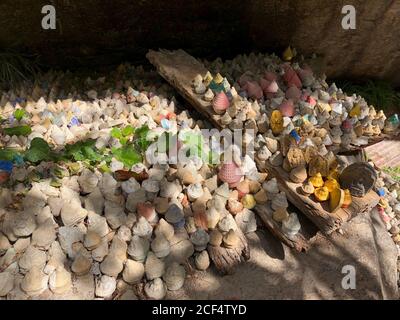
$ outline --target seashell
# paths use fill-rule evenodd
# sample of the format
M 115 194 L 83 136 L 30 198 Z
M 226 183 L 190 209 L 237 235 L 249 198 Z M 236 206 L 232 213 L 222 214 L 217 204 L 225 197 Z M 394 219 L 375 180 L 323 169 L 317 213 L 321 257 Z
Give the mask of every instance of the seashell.
M 243 210 L 243 204 L 237 200 L 233 199 L 229 199 L 228 201 L 227 208 L 229 212 L 233 215 L 235 215 Z
M 10 249 L 12 245 L 10 243 L 7 237 L 1 233 L 0 234 L 0 256 L 1 256 L 9 249 Z
M 137 204 L 141 202 L 146 202 L 147 198 L 146 195 L 146 191 L 143 189 L 138 189 L 137 191 L 133 191 L 135 192 L 129 194 L 126 200 L 126 208 L 130 211 L 135 212 L 137 209 Z
M 274 110 L 271 115 L 270 121 L 270 125 L 272 132 L 274 135 L 278 135 L 282 132 L 284 127 L 283 124 L 283 114 L 278 110 Z M 290 109 L 286 110 L 285 108 L 285 111 L 290 111 Z M 290 114 L 288 113 L 290 112 L 286 113 L 284 114 Z
M 271 157 L 272 153 L 270 151 L 267 147 L 268 146 L 264 146 L 259 150 L 258 150 L 257 154 L 257 158 L 262 161 L 266 161 L 267 160 Z
M 215 207 L 212 207 L 207 210 L 205 215 L 207 222 L 207 228 L 212 229 L 214 229 L 217 225 L 221 217 L 219 212 L 218 211 Z
M 167 198 L 158 197 L 153 200 L 153 203 L 155 207 L 156 212 L 159 214 L 165 214 L 167 211 L 169 207 L 169 202 L 168 198 Z
M 319 187 L 322 187 L 324 185 L 324 181 L 323 181 L 321 173 L 317 173 L 316 175 L 311 177 L 310 179 L 309 177 L 309 181 L 313 184 L 312 185 L 317 188 Z
M 184 218 L 184 214 L 182 208 L 180 207 L 175 203 L 173 203 L 169 208 L 166 213 L 165 215 L 165 219 L 170 223 L 172 224 L 176 224 L 183 220 Z
M 252 210 L 256 205 L 256 200 L 255 200 L 253 195 L 249 194 L 247 194 L 241 199 L 241 203 L 242 203 L 244 208 Z
M 233 249 L 239 245 L 240 243 L 240 239 L 236 232 L 232 229 L 224 235 L 223 239 L 223 243 L 225 247 L 229 249 Z
M 51 137 L 56 145 L 60 145 L 61 146 L 65 145 L 66 139 L 66 135 L 63 130 L 61 130 L 58 126 L 54 125 L 51 128 Z
M 152 227 L 147 220 L 143 217 L 139 217 L 138 221 L 137 221 L 132 230 L 133 234 L 144 238 L 150 238 L 152 234 L 153 229 Z
M 224 92 L 219 92 L 215 97 L 212 104 L 214 112 L 218 114 L 222 114 L 226 112 L 230 105 L 230 102 L 227 96 Z
M 301 94 L 302 94 L 300 89 L 299 88 L 295 86 L 292 86 L 287 89 L 285 95 L 286 99 L 290 99 L 287 101 L 291 101 L 296 102 L 301 99 Z
M 115 290 L 117 285 L 116 280 L 115 278 L 105 275 L 104 274 L 101 278 L 96 280 L 95 291 L 96 296 L 99 297 L 103 298 L 107 298 L 111 297 Z
M 105 219 L 106 217 L 108 223 L 113 230 L 118 229 L 121 225 L 125 224 L 127 218 L 125 213 L 124 210 L 119 203 L 109 201 L 105 201 Z
M 202 83 L 198 83 L 197 86 L 196 84 L 194 89 L 195 93 L 199 94 L 203 94 L 205 93 L 207 89 L 205 85 L 201 82 Z
M 89 250 L 93 250 L 100 246 L 101 242 L 102 242 L 102 238 L 97 232 L 90 230 L 89 229 L 86 235 L 85 234 L 84 246 Z
M 205 250 L 195 255 L 195 265 L 198 270 L 204 271 L 208 269 L 210 265 L 210 259 L 207 251 Z M 221 242 L 222 240 L 222 234 L 221 236 Z
M 193 225 L 191 221 L 187 221 L 186 224 L 187 229 L 189 234 L 193 233 L 199 228 L 206 230 L 208 230 L 208 225 L 207 216 L 205 212 L 201 211 L 194 213 L 194 217 L 189 217 L 189 219 L 193 219 Z
M 260 189 L 254 196 L 254 198 L 257 204 L 265 204 L 269 200 L 267 192 L 265 189 Z
M 14 275 L 10 272 L 6 272 L 6 271 L 0 273 L 0 297 L 4 297 L 8 295 L 8 293 L 12 291 L 14 287 Z
M 123 261 L 119 257 L 114 254 L 110 252 L 101 263 L 100 265 L 100 269 L 102 273 L 111 277 L 117 278 L 120 273 L 122 272 L 123 268 Z
M 46 263 L 47 257 L 45 252 L 38 249 L 32 245 L 30 245 L 25 251 L 19 260 L 18 263 L 21 272 L 23 273 L 27 272 L 32 269 L 35 268 L 43 269 Z
M 32 234 L 32 245 L 33 245 L 41 249 L 47 250 L 55 240 L 56 238 L 56 231 L 55 227 L 54 222 L 53 220 L 49 218 L 36 229 Z
M 290 179 L 295 183 L 303 183 L 307 178 L 307 171 L 304 165 L 300 165 L 302 166 L 295 167 L 295 168 L 291 170 L 290 175 Z
M 152 241 L 151 245 L 151 249 L 158 258 L 162 258 L 167 256 L 170 252 L 170 244 L 168 240 L 161 234 L 160 234 L 156 236 L 156 238 Z
M 128 259 L 125 264 L 125 265 L 122 276 L 123 276 L 123 280 L 129 284 L 135 284 L 140 283 L 144 275 L 145 271 L 143 263 Z
M 202 229 L 198 229 L 197 231 L 193 233 L 190 237 L 190 241 L 193 243 L 195 251 L 200 251 L 205 250 L 210 239 L 208 233 Z
M 33 215 L 27 212 L 20 212 L 13 215 L 12 220 L 12 230 L 13 234 L 17 237 L 23 237 L 30 236 L 36 228 L 36 224 L 35 219 Z
M 240 168 L 233 162 L 229 163 L 224 163 L 220 169 L 218 175 L 219 179 L 223 182 L 229 183 L 229 187 L 235 187 L 237 183 L 241 180 L 243 174 Z
M 330 210 L 332 213 L 335 212 L 342 207 L 343 203 L 344 203 L 345 195 L 344 191 L 340 189 L 340 187 L 333 189 L 330 193 L 329 200 L 330 198 Z
M 151 203 L 147 202 L 146 203 L 140 202 L 137 204 L 137 208 L 136 210 L 139 217 L 144 217 L 147 221 L 151 222 L 155 220 L 156 217 L 157 219 L 157 214 L 154 207 Z
M 194 201 L 202 196 L 204 192 L 201 184 L 199 183 L 195 183 L 197 184 L 192 184 L 188 186 L 186 190 L 189 201 L 193 202 Z
M 301 88 L 302 86 L 301 80 L 300 79 L 297 74 L 293 69 L 293 68 L 288 65 L 285 65 L 284 68 L 284 73 L 283 78 L 286 83 L 288 87 L 295 86 L 298 88 Z
M 165 274 L 164 272 L 163 279 L 168 289 L 169 290 L 174 291 L 178 290 L 182 288 L 185 280 L 186 274 L 185 268 L 176 262 L 172 262 L 168 268 L 167 268 Z
M 159 192 L 160 188 L 159 183 L 160 182 L 155 180 L 149 179 L 147 179 L 142 182 L 142 188 L 146 190 L 148 192 L 155 193 Z
M 98 176 L 90 170 L 85 168 L 82 172 L 78 179 L 78 182 L 83 193 L 90 193 L 94 191 L 98 184 L 99 180 Z
M 288 206 L 288 202 L 286 196 L 287 195 L 283 192 L 279 192 L 281 193 L 276 194 L 272 200 L 272 201 L 271 205 L 272 209 L 276 210 L 281 207 L 287 208 Z
M 235 221 L 239 229 L 245 234 L 252 233 L 250 232 L 255 232 L 257 229 L 257 224 L 255 214 L 250 210 L 243 210 L 242 212 L 235 216 Z
M 204 95 L 204 100 L 209 102 L 213 101 L 214 97 L 214 94 L 211 89 L 207 89 L 207 90 Z
M 232 229 L 235 230 L 237 230 L 237 226 L 233 216 L 228 214 L 223 218 L 222 218 L 218 224 L 218 229 L 222 232 L 224 233 L 227 232 Z
M 161 235 L 162 235 L 169 241 L 173 238 L 174 234 L 174 230 L 173 226 L 163 219 L 160 219 L 155 231 L 156 236 Z
M 144 288 L 145 293 L 149 299 L 156 300 L 161 300 L 165 297 L 167 290 L 167 289 L 164 283 L 160 278 L 157 278 L 147 283 L 146 284 Z
M 132 234 L 131 229 L 136 220 L 136 216 L 132 215 L 134 217 L 135 221 L 133 221 L 131 225 L 128 226 L 128 222 L 127 221 L 127 225 L 123 225 L 118 229 L 117 233 L 117 237 L 121 239 L 121 240 L 125 242 L 129 242 L 131 240 L 132 236 Z
M 197 183 L 199 179 L 199 176 L 195 167 L 191 165 L 188 165 L 184 167 L 178 165 L 177 176 L 184 185 L 188 185 Z M 161 194 L 160 193 L 161 196 L 166 197 L 168 196 Z M 179 189 L 180 193 L 181 189 Z
M 237 184 L 236 189 L 238 192 L 239 199 L 248 194 L 250 191 L 249 181 L 246 179 L 242 181 Z
M 21 288 L 24 292 L 30 296 L 37 296 L 44 292 L 47 288 L 47 285 L 49 277 L 45 274 L 44 273 L 41 268 L 35 267 L 28 271 L 28 272 L 23 279 L 21 283 Z
M 329 196 L 329 192 L 327 187 L 323 186 L 315 189 L 314 194 L 315 197 L 317 201 L 322 202 L 328 200 Z
M 59 266 L 49 277 L 49 287 L 52 292 L 56 294 L 63 294 L 71 289 L 72 285 L 72 282 L 71 275 L 63 266 Z
M 282 222 L 288 218 L 289 217 L 289 213 L 287 212 L 287 208 L 283 207 L 279 207 L 275 210 L 274 211 L 272 216 L 274 220 L 278 222 Z
M 352 197 L 349 189 L 345 189 L 344 192 L 344 198 L 342 206 L 342 208 L 347 208 L 351 205 L 352 201 Z
M 300 231 L 301 227 L 298 217 L 296 213 L 291 213 L 287 219 L 282 222 L 282 230 L 287 236 L 292 237 L 294 236 Z
M 127 251 L 129 255 L 130 256 L 136 261 L 140 262 L 144 262 L 146 258 L 150 248 L 150 242 L 146 239 L 140 237 L 136 235 L 134 235 L 128 247 Z
M 279 193 L 279 189 L 277 181 L 277 179 L 275 178 L 270 179 L 270 180 L 263 183 L 263 187 L 268 193 L 273 194 L 277 194 Z
M 75 201 L 67 202 L 64 199 L 64 204 L 62 208 L 60 213 L 62 221 L 65 227 L 66 226 L 71 226 L 75 225 L 79 223 L 85 219 L 88 213 L 83 207 L 82 209 L 80 202 Z
M 268 160 L 271 165 L 277 167 L 281 166 L 283 162 L 283 156 L 281 152 L 279 151 L 278 151 L 270 157 L 269 160 Z
M 165 271 L 165 263 L 154 254 L 153 252 L 149 251 L 145 264 L 145 273 L 148 280 L 151 280 L 162 277 Z
M 253 99 L 261 99 L 263 96 L 263 91 L 262 89 L 256 81 L 247 81 L 247 82 L 244 87 L 244 88 L 247 92 L 248 96 Z
M 130 194 L 135 192 L 139 190 L 141 187 L 140 183 L 134 178 L 133 179 L 132 177 L 127 180 L 122 182 L 121 185 L 122 190 L 127 194 Z
M 76 255 L 76 256 L 71 266 L 71 270 L 77 275 L 79 276 L 87 274 L 90 270 L 92 265 L 92 262 L 90 258 L 85 254 L 81 252 Z
M 314 193 L 315 189 L 313 185 L 310 181 L 306 181 L 308 182 L 303 183 L 301 187 L 301 191 L 304 195 L 308 196 Z

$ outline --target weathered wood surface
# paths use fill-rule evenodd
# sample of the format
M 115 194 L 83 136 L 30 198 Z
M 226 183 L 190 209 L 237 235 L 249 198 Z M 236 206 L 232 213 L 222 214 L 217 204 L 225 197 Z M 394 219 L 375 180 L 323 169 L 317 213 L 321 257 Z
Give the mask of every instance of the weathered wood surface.
M 271 174 L 276 177 L 280 188 L 282 190 L 286 193 L 288 200 L 310 219 L 324 234 L 329 234 L 339 228 L 343 223 L 348 221 L 358 214 L 369 211 L 379 203 L 379 196 L 372 190 L 365 196 L 361 198 L 353 197 L 351 205 L 347 208 L 341 208 L 333 213 L 329 211 L 329 202 L 327 201 L 322 203 L 318 202 L 311 196 L 302 195 L 299 191 L 301 184 L 291 182 L 288 173 L 280 167 L 273 167 L 268 162 L 262 163 L 258 162 L 259 169 L 267 170 Z
M 280 223 L 276 222 L 272 217 L 273 212 L 272 208 L 268 205 L 257 205 L 254 210 L 258 215 L 261 219 L 266 227 L 271 231 L 271 233 L 288 246 L 300 252 L 308 250 L 310 245 L 308 241 L 309 237 L 305 235 L 303 227 L 296 236 L 290 238 L 282 232 L 281 228 Z
M 210 257 L 217 269 L 219 273 L 224 274 L 232 274 L 236 266 L 242 262 L 242 260 L 247 261 L 250 257 L 250 249 L 246 238 L 242 231 L 240 229 L 236 230 L 240 238 L 240 243 L 238 247 L 233 249 L 229 249 L 221 246 L 217 247 L 216 246 L 208 245 L 207 249 Z
M 150 50 L 145 57 L 156 67 L 160 75 L 176 89 L 195 109 L 206 117 L 212 123 L 218 128 L 222 128 L 223 127 L 218 120 L 219 116 L 214 113 L 211 103 L 204 100 L 201 95 L 195 93 L 192 87 L 192 82 L 198 73 L 203 76 L 207 73 L 207 70 L 202 63 L 182 50 L 170 51 L 164 50 L 156 51 Z

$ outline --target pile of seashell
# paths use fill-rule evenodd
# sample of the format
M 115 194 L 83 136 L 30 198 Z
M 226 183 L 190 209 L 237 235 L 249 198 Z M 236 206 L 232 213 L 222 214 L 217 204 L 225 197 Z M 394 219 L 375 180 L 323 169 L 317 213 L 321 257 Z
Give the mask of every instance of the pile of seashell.
M 34 103 L 30 94 L 23 95 L 24 101 L 5 102 L 0 109 L 10 128 L 17 125 L 31 125 L 32 132 L 27 135 L 4 135 L 0 138 L 1 146 L 25 154 L 35 138 L 41 138 L 56 151 L 63 150 L 67 145 L 90 138 L 95 140 L 95 151 L 121 147 L 121 141 L 112 135 L 113 129 L 131 125 L 136 128 L 148 125 L 150 143 L 141 161 L 129 167 L 123 162 L 113 157 L 106 168 L 104 161 L 94 165 L 85 160 L 70 162 L 42 161 L 34 165 L 14 157 L 11 170 L 0 191 L 0 298 L 21 299 L 49 294 L 69 296 L 82 278 L 93 284 L 93 297 L 109 299 L 142 282 L 146 296 L 151 299 L 163 299 L 169 291 L 179 290 L 184 285 L 188 262 L 205 271 L 210 265 L 207 246 L 237 247 L 240 240 L 238 233 L 239 229 L 245 234 L 255 231 L 257 227 L 253 207 L 266 202 L 267 192 L 262 188 L 267 175 L 259 173 L 250 157 L 234 157 L 234 161 L 215 166 L 207 163 L 197 156 L 189 157 L 187 161 L 174 164 L 155 164 L 149 152 L 157 145 L 157 139 L 167 133 L 181 137 L 179 148 L 186 148 L 184 137 L 201 135 L 202 121 L 195 121 L 184 111 L 176 115 L 175 103 L 148 91 L 137 91 L 128 86 L 124 95 L 110 90 L 99 100 L 94 93 L 92 102 L 69 98 L 52 102 L 51 92 Z M 23 107 L 28 115 L 22 119 L 14 119 L 15 111 Z M 211 151 L 205 143 L 202 147 L 204 152 Z M 13 94 L 3 94 L 3 100 Z M 44 94 L 45 90 L 32 89 Z M 0 159 L 3 165 L 8 162 Z
M 293 58 L 293 53 L 290 47 L 284 53 L 285 62 L 274 55 L 250 54 L 249 56 L 241 55 L 232 60 L 222 63 L 220 58 L 206 65 L 217 74 L 213 77 L 209 71 L 205 76 L 197 75 L 193 82 L 194 91 L 207 101 L 211 101 L 213 109 L 222 125 L 227 125 L 232 129 L 254 129 L 256 133 L 254 144 L 257 158 L 260 163 L 266 162 L 275 167 L 281 167 L 287 171 L 292 182 L 303 184 L 301 190 L 304 195 L 314 195 L 315 201 L 330 201 L 330 209 L 332 213 L 342 207 L 347 208 L 351 202 L 350 191 L 341 187 L 339 183 L 339 175 L 344 168 L 338 165 L 334 151 L 345 150 L 353 145 L 358 146 L 367 144 L 370 137 L 380 135 L 382 131 L 389 134 L 398 128 L 399 122 L 397 114 L 387 119 L 382 110 L 378 112 L 361 97 L 356 95 L 348 96 L 334 84 L 330 86 L 326 83 L 324 76 L 318 78 L 304 60 L 297 62 L 290 62 Z

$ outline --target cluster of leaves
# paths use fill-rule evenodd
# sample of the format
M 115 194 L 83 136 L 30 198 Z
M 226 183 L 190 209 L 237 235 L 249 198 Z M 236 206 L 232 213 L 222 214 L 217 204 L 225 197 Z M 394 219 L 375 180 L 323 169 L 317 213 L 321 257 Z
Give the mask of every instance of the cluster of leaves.
M 23 126 L 19 126 L 6 128 L 3 129 L 4 134 L 11 136 L 15 135 L 16 136 L 28 136 L 32 131 L 31 127 L 27 125 L 21 125 Z
M 391 176 L 395 181 L 400 182 L 400 167 L 385 167 L 387 168 L 383 168 L 383 171 Z

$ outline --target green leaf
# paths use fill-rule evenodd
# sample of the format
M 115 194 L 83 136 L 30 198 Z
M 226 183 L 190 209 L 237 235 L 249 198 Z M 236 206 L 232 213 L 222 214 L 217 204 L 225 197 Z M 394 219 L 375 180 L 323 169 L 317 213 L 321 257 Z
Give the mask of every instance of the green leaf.
M 111 131 L 111 135 L 113 138 L 120 139 L 122 136 L 121 130 L 118 128 L 113 128 Z
M 131 126 L 126 126 L 121 132 L 124 137 L 130 136 L 134 134 L 135 133 L 135 129 Z
M 128 167 L 129 168 L 136 164 L 141 162 L 142 160 L 142 156 L 134 149 L 132 145 L 126 145 L 120 148 L 113 148 L 112 151 L 113 154 L 116 159 L 124 164 L 124 166 Z
M 7 148 L 3 149 L 0 149 L 0 160 L 11 161 L 15 158 L 14 157 L 19 153 L 14 150 Z
M 95 140 L 90 139 L 85 141 L 80 141 L 74 144 L 68 145 L 66 146 L 65 151 L 65 156 L 72 159 L 76 161 L 82 161 L 87 160 L 91 162 L 93 162 L 100 161 L 102 157 L 101 156 L 95 147 Z
M 135 131 L 136 140 L 135 138 L 135 144 L 141 152 L 145 152 L 151 143 L 152 142 L 147 139 L 147 136 L 150 130 L 148 126 L 146 125 L 139 128 Z
M 13 136 L 13 135 L 18 136 L 25 136 L 29 135 L 32 131 L 31 127 L 26 125 L 27 126 L 20 126 L 9 128 L 4 128 L 4 132 L 6 135 Z
M 25 155 L 25 159 L 29 161 L 29 162 L 36 163 L 46 160 L 50 160 L 51 158 L 51 151 L 50 147 L 46 141 L 41 138 L 34 138 L 31 142 L 30 148 L 26 151 Z
M 26 115 L 26 111 L 22 109 L 19 109 L 15 110 L 14 114 L 14 118 L 18 121 L 21 121 L 24 116 Z

